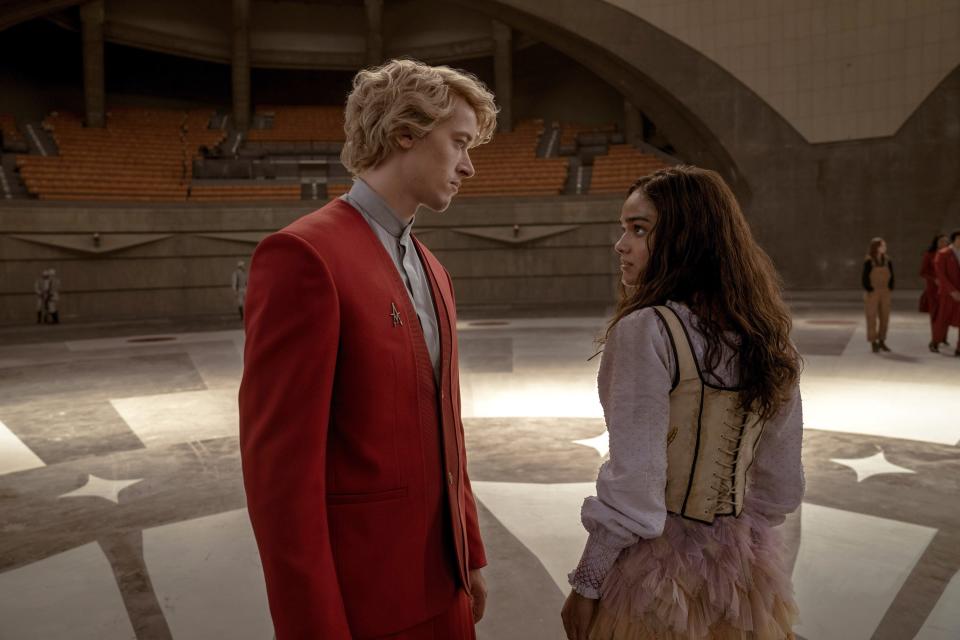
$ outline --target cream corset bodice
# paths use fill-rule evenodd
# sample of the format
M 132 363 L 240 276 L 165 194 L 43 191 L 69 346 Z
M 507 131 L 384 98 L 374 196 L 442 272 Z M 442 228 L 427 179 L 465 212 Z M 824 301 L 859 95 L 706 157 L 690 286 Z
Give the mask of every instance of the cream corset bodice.
M 667 461 L 666 505 L 667 511 L 697 520 L 711 523 L 716 515 L 739 515 L 742 509 L 748 471 L 764 426 L 756 414 L 739 409 L 739 395 L 736 389 L 712 386 L 705 381 L 693 352 L 689 336 L 682 322 L 670 307 L 661 306 L 654 309 L 667 327 L 677 363 L 669 404 L 669 428 L 667 434 Z

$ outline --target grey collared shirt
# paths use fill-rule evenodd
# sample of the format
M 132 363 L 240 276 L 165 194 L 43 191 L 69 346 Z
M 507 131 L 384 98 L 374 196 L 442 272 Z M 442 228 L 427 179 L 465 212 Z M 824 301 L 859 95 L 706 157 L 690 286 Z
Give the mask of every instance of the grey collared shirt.
M 410 236 L 414 220 L 404 225 L 387 204 L 363 179 L 356 178 L 350 191 L 340 197 L 359 211 L 376 235 L 392 259 L 406 287 L 420 322 L 436 378 L 440 378 L 440 350 L 439 333 L 429 280 Z

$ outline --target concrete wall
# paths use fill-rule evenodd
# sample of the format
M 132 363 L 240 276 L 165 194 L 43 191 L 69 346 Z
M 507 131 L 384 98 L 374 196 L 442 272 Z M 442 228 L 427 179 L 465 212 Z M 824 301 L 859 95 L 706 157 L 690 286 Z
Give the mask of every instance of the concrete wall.
M 481 5 L 507 22 L 569 56 L 618 89 L 653 120 L 685 161 L 718 170 L 735 190 L 759 238 L 777 262 L 789 287 L 807 289 L 842 289 L 858 286 L 859 269 L 870 237 L 885 236 L 904 286 L 915 286 L 921 253 L 935 232 L 960 226 L 960 68 L 954 68 L 910 115 L 893 136 L 817 144 L 810 143 L 767 102 L 718 63 L 641 18 L 601 0 L 558 0 L 549 7 L 534 0 L 506 0 Z
M 285 225 L 312 209 L 311 205 L 275 207 L 121 206 L 76 207 L 33 203 L 0 206 L 0 323 L 25 323 L 34 321 L 33 282 L 43 268 L 54 267 L 62 282 L 61 317 L 65 320 L 95 320 L 128 317 L 155 317 L 230 313 L 234 311 L 229 281 L 237 259 L 249 259 L 258 238 Z M 457 202 L 445 213 L 422 212 L 417 221 L 418 236 L 434 251 L 454 277 L 460 306 L 533 307 L 546 305 L 603 306 L 613 300 L 617 269 L 612 247 L 620 201 L 585 197 L 557 199 L 479 199 Z M 519 244 L 468 235 L 478 231 L 513 238 L 513 225 L 520 225 L 519 238 L 560 230 L 564 232 Z M 103 248 L 117 241 L 145 243 L 95 255 L 91 237 L 95 231 L 101 234 Z M 243 238 L 223 239 L 206 234 L 238 234 Z M 81 243 L 79 248 L 63 248 L 72 241 Z
M 563 2 L 541 3 L 529 12 L 578 31 L 569 18 L 591 22 L 611 11 L 622 26 L 640 22 L 672 37 L 724 69 L 758 96 L 810 142 L 825 142 L 893 135 L 943 79 L 960 63 L 960 0 L 779 0 L 588 0 L 573 12 Z M 366 24 L 362 3 L 314 3 L 253 0 L 251 7 L 251 60 L 254 67 L 353 69 L 363 64 Z M 197 3 L 190 0 L 107 0 L 105 34 L 107 41 L 221 63 L 230 60 L 229 22 L 230 4 L 224 1 Z M 527 10 L 533 2 L 409 0 L 384 6 L 384 46 L 388 55 L 411 55 L 438 62 L 492 55 L 489 19 L 510 19 L 497 9 L 500 4 Z M 661 63 L 656 53 L 645 60 L 627 59 L 631 64 Z M 57 19 L 71 27 L 70 17 Z M 643 29 L 633 29 L 637 41 Z
M 363 3 L 262 2 L 253 0 L 251 4 L 250 40 L 252 65 L 256 67 L 354 69 L 364 64 L 367 25 Z M 199 4 L 190 0 L 107 0 L 105 34 L 108 41 L 225 64 L 230 58 L 229 24 L 230 2 L 207 2 Z M 385 3 L 383 15 L 384 50 L 388 56 L 405 55 L 440 61 L 493 54 L 490 20 L 475 11 L 458 9 L 436 0 L 412 0 L 402 3 Z
M 576 61 L 544 44 L 539 44 L 515 53 L 514 66 L 514 96 L 513 111 L 515 119 L 542 118 L 548 121 L 554 120 L 587 124 L 598 124 L 616 123 L 622 127 L 624 118 L 623 96 L 618 90 Z
M 766 101 L 811 143 L 893 135 L 936 87 L 960 62 L 960 0 L 683 0 L 605 0 L 612 5 L 657 27 L 716 62 Z
M 76 60 L 81 45 L 77 34 L 42 20 L 29 22 L 0 33 L 0 112 L 14 113 L 20 121 L 40 120 L 53 110 L 83 112 L 82 70 L 79 64 L 64 64 L 64 60 Z M 107 42 L 105 54 L 107 107 L 121 105 L 181 108 L 199 107 L 230 108 L 230 68 L 226 65 L 168 55 Z M 545 45 L 537 44 L 516 50 L 514 60 L 514 119 L 539 118 L 597 124 L 613 122 L 622 123 L 624 102 L 620 92 L 573 59 Z M 342 104 L 350 89 L 353 72 L 336 70 L 252 68 L 251 89 L 253 104 Z M 490 86 L 494 86 L 493 60 L 491 56 L 448 61 L 455 66 L 474 73 Z M 42 39 L 50 55 L 22 60 L 19 53 Z
M 54 110 L 83 113 L 84 103 L 82 83 L 81 46 L 80 36 L 41 19 L 0 31 L 0 112 L 14 114 L 20 122 L 41 120 Z M 230 103 L 230 70 L 228 66 L 155 53 L 107 42 L 105 49 L 107 107 L 124 105 L 166 108 L 228 107 Z M 38 42 L 44 42 L 44 55 L 27 55 Z M 269 77 L 261 86 L 271 93 L 275 84 Z M 291 85 L 281 76 L 277 82 L 289 92 Z M 317 92 L 305 91 L 300 92 L 315 96 Z
M 954 68 L 908 116 L 893 135 L 813 144 L 769 102 L 719 62 L 643 18 L 601 0 L 558 0 L 549 6 L 532 0 L 506 0 L 470 4 L 568 57 L 594 75 L 594 87 L 613 87 L 650 116 L 684 160 L 719 170 L 734 187 L 757 234 L 776 261 L 789 287 L 796 289 L 847 289 L 858 286 L 859 269 L 868 240 L 877 234 L 886 238 L 896 265 L 901 286 L 914 287 L 920 254 L 934 232 L 960 227 L 960 69 Z M 477 288 L 466 301 L 495 302 L 525 296 Z M 512 209 L 513 203 L 470 204 L 479 219 Z M 59 220 L 42 216 L 29 220 L 35 230 L 68 231 Z M 576 199 L 543 205 L 542 224 L 558 224 L 549 209 L 580 206 Z M 545 263 L 559 270 L 566 265 L 560 261 L 517 263 L 519 277 Z M 226 278 L 238 249 L 223 255 Z M 502 254 L 477 254 L 476 261 L 496 261 Z M 14 291 L 21 286 L 4 281 L 3 291 Z M 538 92 L 517 86 L 518 102 L 526 89 L 534 97 Z M 38 268 L 36 263 L 28 269 L 30 283 Z M 580 300 L 580 293 L 570 293 L 569 300 Z M 581 99 L 587 110 L 594 101 Z M 264 228 L 257 222 L 244 229 Z M 477 58 L 477 67 L 490 68 Z M 608 91 L 601 100 L 612 102 Z M 445 242 L 446 231 L 435 240 Z M 0 111 L 5 95 L 0 89 Z
M 82 112 L 84 104 L 82 85 L 81 42 L 79 33 L 68 32 L 41 19 L 17 25 L 0 32 L 0 112 L 11 113 L 20 121 L 38 120 L 51 111 L 61 109 Z M 27 54 L 39 42 L 44 42 L 45 56 L 35 56 Z

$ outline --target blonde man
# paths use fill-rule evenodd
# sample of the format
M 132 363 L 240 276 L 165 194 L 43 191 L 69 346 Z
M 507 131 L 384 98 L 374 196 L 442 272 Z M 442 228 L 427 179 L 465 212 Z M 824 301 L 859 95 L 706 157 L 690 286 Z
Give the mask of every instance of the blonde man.
M 463 182 L 474 174 L 468 150 L 491 139 L 497 113 L 492 94 L 474 77 L 446 67 L 432 67 L 410 60 L 394 60 L 356 75 L 346 108 L 343 162 L 356 178 L 351 192 L 260 242 L 252 260 L 246 304 L 245 368 L 240 391 L 240 445 L 248 507 L 263 563 L 269 601 L 278 638 L 470 639 L 485 607 L 486 587 L 480 570 L 486 563 L 466 463 L 460 410 L 455 303 L 450 275 L 410 231 L 419 205 L 443 212 Z

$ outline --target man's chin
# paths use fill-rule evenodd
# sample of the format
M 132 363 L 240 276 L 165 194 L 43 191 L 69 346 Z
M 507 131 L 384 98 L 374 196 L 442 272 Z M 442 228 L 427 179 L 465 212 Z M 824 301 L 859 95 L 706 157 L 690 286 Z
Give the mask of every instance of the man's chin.
M 450 205 L 452 201 L 453 197 L 448 197 L 446 198 L 442 198 L 432 203 L 424 203 L 427 207 L 436 212 L 441 213 L 445 211 Z

